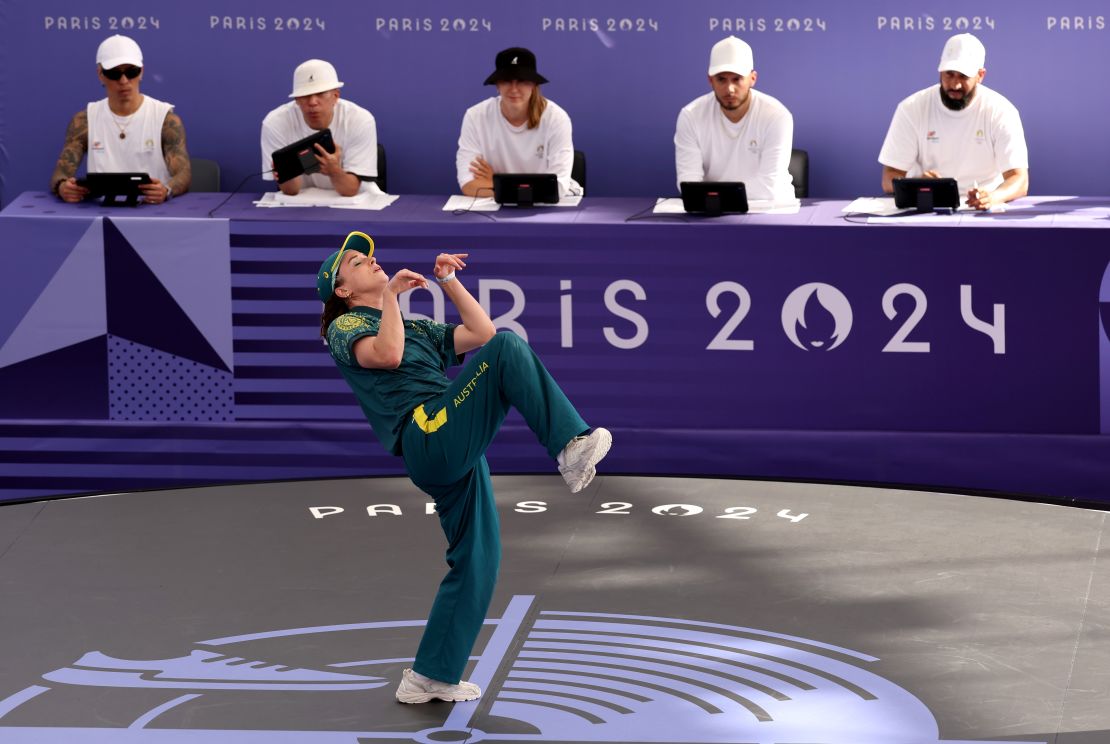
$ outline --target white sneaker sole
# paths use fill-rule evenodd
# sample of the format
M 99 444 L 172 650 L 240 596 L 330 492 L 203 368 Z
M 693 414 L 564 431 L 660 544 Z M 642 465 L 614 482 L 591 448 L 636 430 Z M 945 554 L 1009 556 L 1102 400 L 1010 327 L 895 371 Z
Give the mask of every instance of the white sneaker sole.
M 399 702 L 409 704 L 418 704 L 427 703 L 433 700 L 439 700 L 447 702 L 463 702 L 478 699 L 481 695 L 480 691 L 476 693 L 456 693 L 452 694 L 440 693 L 430 693 L 422 692 L 402 693 L 398 692 L 395 697 Z
M 607 429 L 599 429 L 598 445 L 594 450 L 586 463 L 586 477 L 571 487 L 571 493 L 577 493 L 585 489 L 592 481 L 596 473 L 596 465 L 606 456 L 610 449 L 612 444 L 612 435 Z

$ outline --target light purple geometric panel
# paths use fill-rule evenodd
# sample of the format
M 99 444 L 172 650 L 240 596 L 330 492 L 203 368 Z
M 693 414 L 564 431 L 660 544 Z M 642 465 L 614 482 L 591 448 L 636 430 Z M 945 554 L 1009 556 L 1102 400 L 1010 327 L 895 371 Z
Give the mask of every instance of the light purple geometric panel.
M 234 421 L 232 374 L 113 335 L 108 335 L 109 396 L 109 419 L 113 421 L 217 422 Z
M 104 271 L 103 233 L 101 220 L 93 221 L 20 322 L 0 347 L 0 367 L 4 367 L 103 335 L 107 329 Z
M 232 347 L 229 224 L 226 220 L 111 218 L 112 222 L 155 275 L 223 361 L 231 368 L 233 361 Z

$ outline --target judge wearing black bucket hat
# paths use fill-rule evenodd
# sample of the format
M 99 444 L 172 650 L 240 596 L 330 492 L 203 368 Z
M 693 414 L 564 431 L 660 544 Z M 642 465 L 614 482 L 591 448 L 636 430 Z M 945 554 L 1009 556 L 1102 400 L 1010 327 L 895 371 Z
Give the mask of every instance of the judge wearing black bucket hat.
M 538 73 L 535 55 L 529 49 L 518 47 L 514 47 L 500 51 L 495 58 L 495 70 L 484 81 L 484 85 L 494 85 L 501 81 L 514 80 L 529 81 L 538 84 L 548 83 L 547 79 Z
M 458 182 L 464 195 L 492 197 L 492 181 L 494 173 L 554 173 L 558 178 L 562 195 L 577 195 L 582 193 L 581 187 L 570 178 L 574 152 L 571 121 L 565 110 L 543 95 L 539 86 L 549 81 L 539 73 L 535 55 L 527 48 L 513 47 L 497 52 L 494 71 L 485 79 L 484 85 L 496 85 L 498 94 L 471 107 L 465 113 L 459 138 L 456 162 Z

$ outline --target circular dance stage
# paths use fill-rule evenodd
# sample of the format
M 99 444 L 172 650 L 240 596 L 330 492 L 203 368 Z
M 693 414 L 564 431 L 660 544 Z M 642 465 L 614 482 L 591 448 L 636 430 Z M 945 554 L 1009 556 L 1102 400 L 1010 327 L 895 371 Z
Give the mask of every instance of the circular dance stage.
M 932 744 L 975 741 L 1104 744 L 1110 740 L 1110 574 L 1106 512 L 950 494 L 825 485 L 682 478 L 599 477 L 583 494 L 571 495 L 557 476 L 495 477 L 504 546 L 501 580 L 468 674 L 486 693 L 473 703 L 402 706 L 392 697 L 403 668 L 410 665 L 436 588 L 445 571 L 442 534 L 427 498 L 404 478 L 291 482 L 110 495 L 0 506 L 0 741 L 7 743 L 356 744 L 368 742 L 561 742 L 775 744 Z

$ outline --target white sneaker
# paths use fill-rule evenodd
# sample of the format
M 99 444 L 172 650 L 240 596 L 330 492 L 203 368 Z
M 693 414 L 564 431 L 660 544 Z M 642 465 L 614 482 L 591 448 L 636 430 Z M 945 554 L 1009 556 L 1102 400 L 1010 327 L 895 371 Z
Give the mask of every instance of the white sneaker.
M 588 435 L 576 437 L 567 444 L 557 458 L 560 472 L 573 493 L 577 493 L 589 485 L 596 473 L 596 465 L 607 455 L 612 443 L 612 434 L 604 428 L 596 428 Z
M 396 699 L 405 704 L 426 703 L 434 699 L 450 702 L 458 702 L 474 700 L 481 696 L 481 690 L 479 686 L 467 681 L 462 681 L 457 684 L 449 684 L 434 680 L 423 681 L 416 676 L 412 669 L 406 667 L 402 674 L 402 680 L 396 692 Z

